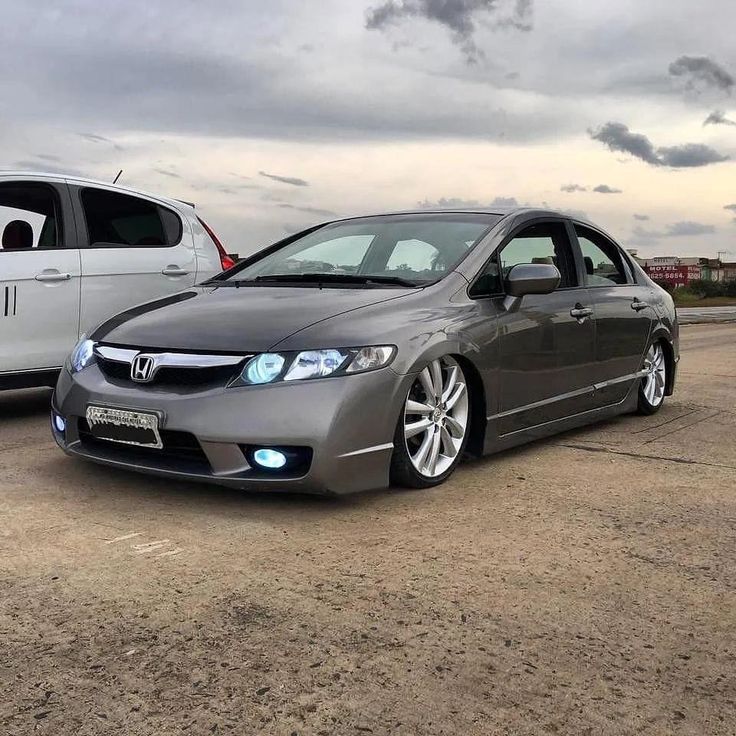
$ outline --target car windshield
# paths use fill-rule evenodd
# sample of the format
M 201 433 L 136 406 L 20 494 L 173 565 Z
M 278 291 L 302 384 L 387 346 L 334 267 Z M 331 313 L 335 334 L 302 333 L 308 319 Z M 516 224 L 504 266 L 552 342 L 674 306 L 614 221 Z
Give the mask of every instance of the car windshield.
M 330 283 L 356 283 L 366 285 L 392 285 L 417 286 L 439 280 L 450 271 L 501 217 L 492 214 L 449 213 L 420 214 L 368 217 L 329 224 L 294 240 L 250 263 L 229 275 L 223 283 L 268 282 L 309 283 L 320 282 L 320 276 Z

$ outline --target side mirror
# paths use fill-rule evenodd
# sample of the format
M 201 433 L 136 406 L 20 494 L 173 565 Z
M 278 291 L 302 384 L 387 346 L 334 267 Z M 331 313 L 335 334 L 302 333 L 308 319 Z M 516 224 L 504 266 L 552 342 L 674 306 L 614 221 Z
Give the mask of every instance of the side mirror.
M 519 305 L 523 296 L 535 294 L 548 294 L 552 292 L 558 287 L 562 277 L 556 266 L 548 264 L 527 263 L 529 264 L 517 264 L 510 269 L 504 282 L 505 291 L 507 295 L 504 301 L 504 308 L 508 311 L 514 311 Z

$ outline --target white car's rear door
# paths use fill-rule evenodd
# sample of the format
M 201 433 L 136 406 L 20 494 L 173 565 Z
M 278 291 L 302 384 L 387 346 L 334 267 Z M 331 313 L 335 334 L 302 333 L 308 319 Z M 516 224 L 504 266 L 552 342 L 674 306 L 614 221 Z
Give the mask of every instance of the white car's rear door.
M 106 319 L 134 305 L 180 291 L 194 284 L 196 278 L 197 264 L 189 221 L 166 202 L 96 185 L 83 186 L 69 182 L 82 239 L 80 251 L 82 276 L 80 325 L 82 332 L 87 332 Z
M 78 339 L 80 295 L 80 259 L 68 190 L 63 181 L 14 180 L 3 177 L 0 181 L 0 375 L 59 368 Z

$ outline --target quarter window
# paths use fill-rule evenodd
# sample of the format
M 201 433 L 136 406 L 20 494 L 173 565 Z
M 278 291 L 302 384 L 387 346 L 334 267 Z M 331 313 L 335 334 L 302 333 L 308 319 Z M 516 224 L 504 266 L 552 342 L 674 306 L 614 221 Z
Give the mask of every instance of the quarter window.
M 511 239 L 488 263 L 471 291 L 472 296 L 498 294 L 503 292 L 503 281 L 513 266 L 520 264 L 548 264 L 556 266 L 560 272 L 561 278 L 559 288 L 570 288 L 578 285 L 571 248 L 565 224 L 561 222 L 538 223 L 522 230 Z
M 621 255 L 616 245 L 600 234 L 585 227 L 576 225 L 575 229 L 585 265 L 587 286 L 605 286 L 625 284 L 629 282 Z
M 55 248 L 61 246 L 59 209 L 56 194 L 49 186 L 43 184 L 23 183 L 0 184 L 0 251 L 13 251 Z
M 81 196 L 88 232 L 90 245 L 103 245 L 141 247 L 158 247 L 174 245 L 180 241 L 182 233 L 182 225 L 178 216 L 173 212 L 150 201 L 110 191 L 88 188 L 82 191 Z

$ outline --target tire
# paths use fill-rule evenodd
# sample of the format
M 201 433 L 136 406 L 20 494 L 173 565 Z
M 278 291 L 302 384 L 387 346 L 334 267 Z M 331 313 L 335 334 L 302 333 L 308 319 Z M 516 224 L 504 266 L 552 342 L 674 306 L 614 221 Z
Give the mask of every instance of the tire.
M 410 388 L 398 420 L 394 438 L 394 450 L 391 463 L 391 484 L 414 488 L 427 488 L 441 484 L 450 476 L 460 461 L 469 437 L 471 404 L 466 376 L 457 361 L 450 356 L 444 356 L 433 361 L 418 374 Z
M 638 413 L 644 415 L 652 415 L 660 410 L 664 402 L 667 379 L 667 361 L 661 341 L 655 341 L 650 345 L 644 358 L 642 370 L 647 370 L 648 374 L 641 379 L 638 396 Z

